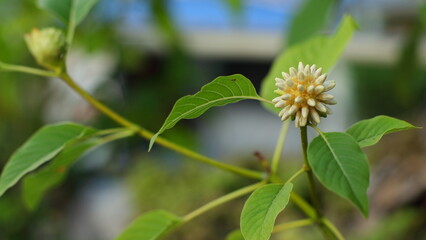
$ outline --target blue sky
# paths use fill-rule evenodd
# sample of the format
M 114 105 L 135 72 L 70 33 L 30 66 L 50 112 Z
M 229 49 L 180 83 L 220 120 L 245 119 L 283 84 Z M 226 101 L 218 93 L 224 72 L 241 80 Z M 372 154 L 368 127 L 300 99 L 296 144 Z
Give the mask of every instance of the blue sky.
M 236 25 L 245 30 L 249 30 L 284 31 L 294 13 L 296 7 L 300 0 L 249 0 L 245 1 L 244 8 L 241 18 L 235 18 L 225 3 L 225 0 L 170 0 L 170 4 L 169 8 L 171 16 L 178 28 L 184 31 L 201 30 L 220 30 L 235 29 Z M 129 26 L 138 27 L 151 23 L 151 16 L 148 1 L 135 1 L 103 0 L 99 7 L 105 17 L 110 18 L 114 18 L 119 16 L 124 17 L 124 23 Z

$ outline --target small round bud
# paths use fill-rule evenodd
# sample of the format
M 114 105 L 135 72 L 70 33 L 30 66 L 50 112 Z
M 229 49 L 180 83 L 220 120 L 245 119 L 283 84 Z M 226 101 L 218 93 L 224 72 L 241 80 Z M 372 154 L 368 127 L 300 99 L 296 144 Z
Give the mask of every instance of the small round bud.
M 28 47 L 31 53 L 36 60 L 38 64 L 39 64 L 47 69 L 57 72 L 62 70 L 64 66 L 64 62 L 66 51 L 66 40 L 64 35 L 62 31 L 58 29 L 54 28 L 46 28 L 41 30 L 37 29 L 34 29 L 29 33 L 25 35 L 25 39 Z

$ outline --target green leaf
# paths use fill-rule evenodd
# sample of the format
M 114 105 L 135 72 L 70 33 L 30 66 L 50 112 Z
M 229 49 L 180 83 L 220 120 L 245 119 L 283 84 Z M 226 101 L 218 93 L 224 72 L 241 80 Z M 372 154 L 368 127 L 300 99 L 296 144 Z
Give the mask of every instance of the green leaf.
M 11 157 L 4 168 L 0 180 L 0 196 L 4 195 L 4 192 L 18 182 L 20 178 L 29 172 L 37 168 L 41 165 L 47 162 L 56 156 L 64 148 L 67 143 L 84 135 L 85 131 L 88 131 L 89 128 L 79 125 L 71 123 L 62 123 L 54 125 L 49 125 L 44 127 L 39 130 L 22 145 Z
M 290 182 L 286 184 L 272 184 L 266 185 L 256 190 L 248 199 L 245 204 L 241 215 L 241 219 L 240 223 L 241 227 L 241 232 L 246 240 L 265 240 L 269 239 L 273 229 L 276 217 L 286 206 L 289 200 L 291 191 L 293 186 Z
M 360 121 L 351 126 L 346 132 L 355 138 L 355 139 L 361 147 L 365 147 L 370 146 L 375 144 L 386 134 L 399 131 L 418 128 L 405 121 L 390 117 L 386 116 L 377 116 L 370 119 Z
M 149 149 L 150 149 L 159 135 L 166 130 L 171 128 L 179 121 L 183 119 L 192 119 L 201 115 L 212 107 L 225 105 L 230 103 L 234 103 L 244 99 L 253 99 L 262 100 L 257 94 L 255 89 L 249 79 L 239 74 L 234 74 L 236 75 L 224 76 L 219 77 L 202 87 L 202 89 L 194 95 L 185 96 L 179 99 L 175 104 L 171 112 L 160 129 L 151 139 Z
M 323 28 L 327 21 L 327 17 L 330 10 L 334 4 L 334 0 L 307 0 L 293 19 L 289 28 L 287 42 L 287 46 L 291 46 L 297 43 L 299 43 L 310 38 Z
M 366 157 L 353 137 L 345 133 L 337 132 L 332 132 L 328 133 L 320 133 L 320 135 L 313 139 L 308 148 L 308 159 L 314 173 L 325 187 L 350 201 L 359 208 L 364 215 L 368 217 L 368 210 L 369 206 L 367 194 L 367 190 L 369 185 L 369 165 Z
M 233 231 L 227 235 L 226 240 L 245 240 L 242 234 L 240 229 L 238 229 Z
M 419 13 L 421 21 L 422 21 L 423 27 L 426 27 L 426 4 L 423 4 L 419 9 Z
M 70 25 L 70 22 L 73 22 L 73 25 L 76 26 L 85 18 L 91 9 L 99 0 L 39 0 L 37 1 L 39 8 L 43 9 L 49 12 L 57 17 L 65 23 Z
M 275 77 L 282 77 L 281 72 L 288 72 L 290 67 L 296 67 L 300 61 L 306 64 L 315 64 L 319 67 L 323 67 L 323 72 L 328 72 L 334 65 L 343 51 L 347 43 L 348 43 L 357 27 L 355 21 L 350 16 L 346 15 L 343 19 L 338 30 L 334 35 L 329 37 L 323 36 L 314 37 L 300 44 L 294 45 L 279 55 L 275 60 L 267 76 L 263 79 L 261 92 L 261 96 L 269 100 L 271 100 L 276 97 L 274 90 L 277 89 L 275 85 Z M 262 103 L 264 107 L 276 113 L 280 110 L 272 105 Z
M 23 179 L 23 195 L 25 203 L 29 209 L 34 210 L 39 204 L 46 192 L 60 184 L 66 176 L 69 169 L 80 157 L 91 149 L 104 143 L 98 139 L 89 139 L 89 140 L 79 143 L 74 144 L 64 149 L 59 155 L 54 158 L 48 166 L 37 172 L 30 174 Z
M 138 218 L 118 237 L 114 240 L 153 240 L 158 239 L 165 234 L 171 230 L 176 227 L 182 222 L 181 218 L 171 213 L 161 210 L 149 212 L 143 215 Z

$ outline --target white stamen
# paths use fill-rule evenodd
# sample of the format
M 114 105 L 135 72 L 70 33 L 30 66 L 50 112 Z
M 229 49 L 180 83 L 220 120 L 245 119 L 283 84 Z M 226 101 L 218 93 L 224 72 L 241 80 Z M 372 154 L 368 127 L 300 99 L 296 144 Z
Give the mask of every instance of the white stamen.
M 284 100 L 288 100 L 292 98 L 294 96 L 290 94 L 285 94 L 280 97 Z
M 317 103 L 315 107 L 317 109 L 321 112 L 325 113 L 326 111 L 327 113 L 327 110 L 324 104 L 320 103 Z
M 322 102 L 326 104 L 333 105 L 337 104 L 337 102 L 333 99 L 329 99 L 331 100 L 323 100 Z
M 316 101 L 313 99 L 308 99 L 307 104 L 312 107 L 314 107 L 316 105 Z
M 315 93 L 318 94 L 322 93 L 324 90 L 324 86 L 323 85 L 319 85 L 315 87 Z
M 303 107 L 301 111 L 303 117 L 306 118 L 308 117 L 309 111 L 308 107 Z
M 337 83 L 333 80 L 328 81 L 324 82 L 323 86 L 324 86 L 325 89 L 324 90 L 325 92 L 330 90 L 334 88 L 336 84 Z
M 298 84 L 297 88 L 299 92 L 303 92 L 305 88 L 304 87 L 302 84 Z
M 301 72 L 304 70 L 304 67 L 302 62 L 299 62 L 298 67 L 298 71 Z
M 282 72 L 282 74 L 283 78 L 287 80 L 290 79 L 290 75 L 288 73 L 284 72 Z
M 294 101 L 296 102 L 294 103 L 298 103 L 298 104 L 302 102 L 302 101 L 305 99 L 300 96 L 297 96 Z
M 310 94 L 312 94 L 314 92 L 315 86 L 313 85 L 311 85 L 307 88 L 307 92 Z
M 327 77 L 327 75 L 325 74 L 323 74 L 317 78 L 315 82 L 317 84 L 323 84 Z
M 315 72 L 314 74 L 314 78 L 318 78 L 322 73 L 322 68 L 318 68 Z
M 292 77 L 296 77 L 297 76 L 297 72 L 295 68 L 293 67 L 292 66 L 289 70 L 290 76 Z
M 327 109 L 326 114 L 333 114 L 333 112 L 330 108 L 325 105 L 326 109 Z
M 279 77 L 275 78 L 275 81 L 278 83 L 285 83 L 284 79 L 278 78 Z
M 285 101 L 282 100 L 280 101 L 274 105 L 276 106 L 274 107 L 280 108 L 284 106 L 285 106 Z
M 300 81 L 304 81 L 305 79 L 305 74 L 302 72 L 298 72 L 298 80 Z
M 290 114 L 288 115 L 294 115 L 294 113 L 298 110 L 298 106 L 296 105 L 292 105 L 288 111 L 286 111 Z
M 311 65 L 307 64 L 304 69 L 304 71 L 303 71 L 305 75 L 310 75 L 310 66 Z
M 275 98 L 271 101 L 274 103 L 276 103 L 282 100 L 282 96 L 280 96 Z
M 295 119 L 295 126 L 297 129 L 300 125 L 300 120 L 301 116 L 300 112 L 301 111 L 297 112 Z
M 286 82 L 287 86 L 289 87 L 293 87 L 295 84 L 292 80 L 288 79 Z
M 310 116 L 313 121 L 317 124 L 320 123 L 320 117 L 318 113 L 315 109 L 311 108 L 310 111 Z
M 290 106 L 287 106 L 281 110 L 278 116 L 281 117 L 282 117 L 284 113 L 288 111 L 289 107 Z
M 307 116 L 303 116 L 302 114 L 302 117 L 300 119 L 300 126 L 304 127 L 305 125 L 306 127 L 307 122 L 307 118 L 308 120 Z
M 330 94 L 323 93 L 319 95 L 318 94 L 317 99 L 322 100 L 330 100 L 334 98 L 334 96 Z
M 277 87 L 281 89 L 282 90 L 284 90 L 286 86 L 285 85 L 284 83 L 278 82 L 274 85 Z
M 317 65 L 313 64 L 310 69 L 311 70 L 311 74 L 314 74 L 316 70 L 316 66 Z
M 282 116 L 281 119 L 283 121 L 287 120 L 291 115 L 290 115 L 288 111 L 285 111 Z

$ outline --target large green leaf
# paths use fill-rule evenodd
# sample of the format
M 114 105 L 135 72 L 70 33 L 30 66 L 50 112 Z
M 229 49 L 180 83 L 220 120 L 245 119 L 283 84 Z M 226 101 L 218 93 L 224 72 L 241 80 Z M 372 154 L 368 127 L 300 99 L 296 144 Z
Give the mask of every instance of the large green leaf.
M 246 240 L 265 240 L 269 239 L 273 229 L 276 217 L 286 206 L 289 200 L 291 191 L 293 186 L 290 182 L 286 184 L 272 184 L 266 185 L 258 189 L 254 192 L 252 194 L 246 202 L 242 211 L 240 225 L 242 234 Z
M 201 90 L 194 95 L 190 95 L 180 98 L 175 104 L 171 112 L 160 129 L 152 138 L 150 144 L 150 148 L 151 148 L 157 137 L 166 130 L 171 128 L 179 121 L 183 119 L 192 119 L 199 116 L 212 107 L 225 105 L 230 103 L 234 103 L 244 99 L 255 99 L 260 100 L 260 98 L 257 94 L 255 89 L 249 79 L 239 74 L 234 74 L 236 75 L 224 76 L 219 77 L 202 87 Z
M 85 131 L 89 131 L 89 128 L 79 125 L 71 123 L 60 123 L 60 124 L 45 126 L 39 130 L 30 138 L 13 154 L 3 170 L 0 180 L 0 196 L 2 196 L 6 190 L 16 184 L 21 177 L 55 157 L 64 148 L 67 143 L 84 135 Z
M 181 218 L 171 213 L 161 210 L 157 210 L 145 214 L 136 219 L 120 236 L 114 240 L 154 240 L 158 239 L 163 236 L 169 231 L 178 226 L 178 224 L 182 222 Z
M 274 90 L 276 89 L 275 82 L 275 77 L 281 77 L 283 72 L 288 72 L 290 67 L 296 67 L 300 61 L 306 64 L 315 64 L 319 67 L 323 67 L 323 72 L 328 72 L 334 65 L 343 51 L 347 43 L 348 43 L 357 27 L 355 22 L 350 16 L 346 15 L 343 19 L 337 32 L 332 36 L 327 37 L 325 36 L 318 36 L 310 39 L 299 44 L 294 45 L 279 55 L 275 60 L 269 72 L 262 82 L 261 96 L 269 100 L 271 100 L 276 97 Z M 280 110 L 272 105 L 266 104 L 262 105 L 273 112 L 277 112 Z
M 347 199 L 357 206 L 365 216 L 368 216 L 368 210 L 369 206 L 367 194 L 367 190 L 369 185 L 369 165 L 366 157 L 353 137 L 345 133 L 337 132 L 332 132 L 328 133 L 321 133 L 309 144 L 308 151 L 308 159 L 313 171 L 323 185 L 330 190 Z
M 290 26 L 288 33 L 287 42 L 287 46 L 291 46 L 298 43 L 308 39 L 322 29 L 326 23 L 328 15 L 331 9 L 335 2 L 334 0 L 307 0 L 293 19 Z
M 112 141 L 130 136 L 132 134 L 129 130 L 123 129 L 119 131 L 110 132 L 106 134 L 100 134 L 102 132 L 89 129 L 82 138 L 77 139 L 67 144 L 63 151 L 60 152 L 50 163 L 40 170 L 26 176 L 23 181 L 23 194 L 24 200 L 28 208 L 32 210 L 36 208 L 45 194 L 50 190 L 60 184 L 66 176 L 70 167 L 82 156 L 95 148 Z
M 347 133 L 354 137 L 361 147 L 365 147 L 370 146 L 375 144 L 386 134 L 399 131 L 417 128 L 409 123 L 398 119 L 386 116 L 377 116 L 370 119 L 360 121 L 351 126 L 347 131 Z
M 28 208 L 32 210 L 36 208 L 46 192 L 55 187 L 63 181 L 71 165 L 75 163 L 81 156 L 94 147 L 104 143 L 98 139 L 89 139 L 89 140 L 74 144 L 66 148 L 52 160 L 50 164 L 38 172 L 32 173 L 25 177 L 23 181 L 23 194 L 24 200 Z
M 419 9 L 419 13 L 421 21 L 422 21 L 423 27 L 426 27 L 426 4 L 423 4 Z
M 73 21 L 73 25 L 76 26 L 85 18 L 91 9 L 99 0 L 38 0 L 37 2 L 39 7 L 49 12 L 57 17 L 65 23 L 68 24 Z

